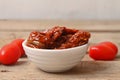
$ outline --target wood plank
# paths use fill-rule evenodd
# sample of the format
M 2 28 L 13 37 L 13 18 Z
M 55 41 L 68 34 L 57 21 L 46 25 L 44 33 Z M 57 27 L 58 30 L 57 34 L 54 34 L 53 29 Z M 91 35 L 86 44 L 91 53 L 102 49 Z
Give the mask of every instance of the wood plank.
M 111 41 L 117 44 L 118 46 L 120 42 L 120 36 L 119 38 L 120 32 L 118 33 L 111 33 L 113 32 L 105 33 L 106 32 L 99 33 L 95 32 L 91 32 L 91 36 L 90 41 L 92 43 L 96 43 L 104 41 Z
M 69 20 L 65 21 L 66 20 L 30 20 L 32 21 L 28 20 L 30 21 L 26 20 L 28 21 L 13 20 L 9 21 L 11 20 L 5 20 L 3 21 L 4 20 L 0 21 L 0 31 L 10 31 L 8 30 L 17 31 L 21 31 L 36 30 L 47 29 L 57 25 L 62 26 L 66 26 L 72 28 L 83 29 L 91 31 L 95 32 L 93 31 L 105 31 L 103 32 L 109 31 L 109 32 L 111 31 L 116 32 L 120 32 L 120 21 L 88 21 L 72 20 L 67 21 Z
M 90 43 L 94 44 L 102 41 L 111 41 L 117 44 L 118 46 L 120 43 L 120 36 L 119 38 L 120 33 L 111 33 L 113 32 L 109 33 L 103 32 L 102 33 L 96 32 L 91 32 L 91 34 Z M 32 31 L 25 31 L 27 32 L 21 31 L 23 32 L 19 31 L 16 32 L 12 31 L 3 31 L 5 32 L 0 32 L 1 36 L 0 34 L 0 40 L 5 41 L 14 40 L 12 39 L 18 38 L 22 38 L 26 39 L 29 35 L 29 33 Z
M 120 79 L 120 61 L 84 61 L 80 62 L 77 66 L 70 70 L 66 72 L 62 73 L 55 74 L 51 73 L 47 73 L 42 71 L 36 67 L 36 65 L 29 61 L 25 58 L 21 59 L 20 59 L 16 65 L 12 66 L 13 65 L 9 66 L 0 65 L 0 76 L 1 80 L 9 80 L 7 79 L 12 80 L 45 80 L 43 79 L 48 80 L 73 80 L 71 79 L 79 80 L 77 79 L 84 80 L 115 80 Z
M 6 44 L 9 43 L 13 40 L 17 38 L 21 38 L 26 39 L 28 36 L 30 32 L 0 32 L 1 36 L 0 34 L 0 47 L 1 47 Z

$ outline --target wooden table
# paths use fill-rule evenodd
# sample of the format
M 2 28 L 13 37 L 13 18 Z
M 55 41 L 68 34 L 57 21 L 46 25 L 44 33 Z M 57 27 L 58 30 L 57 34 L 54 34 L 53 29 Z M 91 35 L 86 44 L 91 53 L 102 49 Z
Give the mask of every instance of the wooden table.
M 44 72 L 39 69 L 32 63 L 26 58 L 21 58 L 16 64 L 11 66 L 7 66 L 0 64 L 0 80 L 74 80 L 72 79 L 79 80 L 120 80 L 120 52 L 119 52 L 115 60 L 111 61 L 95 61 L 90 58 L 87 53 L 86 55 L 78 65 L 74 68 L 73 69 L 66 72 L 57 74 L 49 73 Z M 34 30 L 40 30 L 47 29 L 56 25 L 65 26 L 72 28 L 87 30 L 91 32 L 92 36 L 90 40 L 90 44 L 92 45 L 102 41 L 111 41 L 117 44 L 117 45 L 120 49 L 120 21 L 71 21 L 53 20 L 45 20 L 27 21 L 23 21 L 11 20 L 13 21 L 5 20 L 1 20 L 0 23 L 0 47 L 10 42 L 16 38 L 27 38 L 30 32 Z

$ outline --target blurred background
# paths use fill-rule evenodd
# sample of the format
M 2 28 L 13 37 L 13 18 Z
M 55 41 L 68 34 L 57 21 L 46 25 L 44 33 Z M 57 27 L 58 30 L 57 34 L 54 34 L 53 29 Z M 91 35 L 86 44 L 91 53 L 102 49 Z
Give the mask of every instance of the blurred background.
M 0 19 L 18 19 L 22 20 L 31 19 L 54 19 L 67 20 L 71 19 L 83 20 L 120 20 L 120 0 L 0 0 Z

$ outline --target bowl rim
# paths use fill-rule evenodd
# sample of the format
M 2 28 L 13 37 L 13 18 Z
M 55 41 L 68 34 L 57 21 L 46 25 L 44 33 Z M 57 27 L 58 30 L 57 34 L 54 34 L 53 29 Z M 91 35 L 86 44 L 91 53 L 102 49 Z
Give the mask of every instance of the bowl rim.
M 26 45 L 27 39 L 22 42 L 23 49 L 25 46 L 25 48 L 38 51 L 56 51 L 54 52 L 59 51 L 57 52 L 62 51 L 66 51 L 78 49 L 84 47 L 88 47 L 89 42 L 83 45 L 75 47 L 64 49 L 53 49 L 55 50 L 51 49 L 43 49 L 33 48 L 29 47 Z

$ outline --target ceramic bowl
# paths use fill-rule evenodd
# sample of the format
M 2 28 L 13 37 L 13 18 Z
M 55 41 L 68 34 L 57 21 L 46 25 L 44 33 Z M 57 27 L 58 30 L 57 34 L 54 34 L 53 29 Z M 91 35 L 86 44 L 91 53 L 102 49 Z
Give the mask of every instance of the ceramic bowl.
M 88 44 L 87 44 L 80 46 L 72 48 L 57 50 L 43 49 L 39 49 L 33 48 L 26 46 L 26 42 L 25 40 L 22 44 L 26 54 L 29 60 L 34 63 L 42 70 L 48 72 L 61 72 L 66 71 L 74 67 L 78 64 L 79 64 L 81 60 L 86 53 L 88 48 Z

